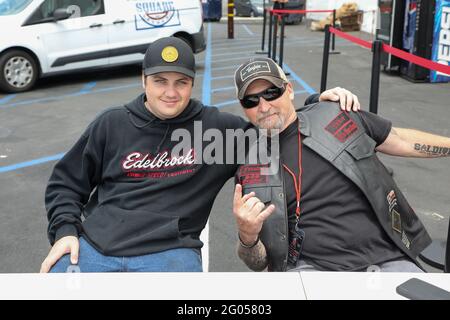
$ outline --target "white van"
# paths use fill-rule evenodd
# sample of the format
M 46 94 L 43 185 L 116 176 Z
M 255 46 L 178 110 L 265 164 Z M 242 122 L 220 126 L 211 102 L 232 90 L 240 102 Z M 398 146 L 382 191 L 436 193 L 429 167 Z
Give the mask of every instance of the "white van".
M 21 92 L 30 89 L 39 77 L 79 70 L 141 62 L 149 44 L 159 38 L 169 36 L 179 37 L 189 43 L 195 53 L 203 51 L 206 46 L 203 31 L 201 2 L 197 0 L 0 0 L 0 90 L 8 92 Z

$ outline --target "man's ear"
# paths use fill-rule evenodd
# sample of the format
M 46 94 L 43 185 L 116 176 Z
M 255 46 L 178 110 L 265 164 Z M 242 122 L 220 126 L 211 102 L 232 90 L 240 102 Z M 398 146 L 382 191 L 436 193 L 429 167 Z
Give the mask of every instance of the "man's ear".
M 292 84 L 289 82 L 287 85 L 286 90 L 288 90 L 289 96 L 290 99 L 293 100 L 294 100 L 294 96 L 295 96 Z
M 142 74 L 142 86 L 145 91 L 146 88 L 146 78 L 144 74 Z

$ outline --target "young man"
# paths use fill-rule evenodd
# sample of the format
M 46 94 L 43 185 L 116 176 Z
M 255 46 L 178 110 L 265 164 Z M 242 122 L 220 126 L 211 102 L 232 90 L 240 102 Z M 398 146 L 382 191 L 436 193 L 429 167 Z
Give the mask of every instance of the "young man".
M 225 129 L 245 129 L 250 125 L 240 117 L 220 112 L 214 107 L 205 107 L 198 101 L 191 98 L 193 83 L 195 75 L 195 59 L 190 47 L 182 40 L 172 37 L 158 40 L 150 45 L 144 59 L 142 82 L 145 92 L 126 105 L 106 110 L 93 121 L 73 147 L 56 165 L 49 181 L 45 198 L 49 221 L 48 234 L 52 249 L 40 268 L 42 272 L 65 272 L 71 264 L 77 264 L 81 272 L 132 271 L 202 271 L 200 251 L 202 244 L 199 237 L 207 221 L 214 199 L 225 182 L 236 173 L 237 165 L 207 164 L 195 161 L 207 145 L 203 141 L 182 154 L 176 155 L 171 153 L 178 142 L 171 139 L 176 129 L 184 129 L 194 137 L 195 122 L 201 122 L 202 133 L 209 129 L 217 129 L 225 136 Z M 335 88 L 321 97 L 339 99 L 341 95 L 345 105 L 358 107 L 357 99 L 347 91 Z
M 409 129 L 393 128 L 389 121 L 368 112 L 348 113 L 332 106 L 327 102 L 318 103 L 307 107 L 297 113 L 294 106 L 293 89 L 283 72 L 271 59 L 259 58 L 248 61 L 240 66 L 235 75 L 237 93 L 247 117 L 255 126 L 268 130 L 270 135 L 275 129 L 279 130 L 280 162 L 278 173 L 266 176 L 258 175 L 254 166 L 242 166 L 238 171 L 233 210 L 239 230 L 238 255 L 251 269 L 259 271 L 268 267 L 269 271 L 299 271 L 310 270 L 333 271 L 363 271 L 375 264 L 381 271 L 412 272 L 421 272 L 416 260 L 417 255 L 431 242 L 428 234 L 385 168 L 376 156 L 376 151 L 396 156 L 432 158 L 450 156 L 450 139 Z M 251 180 L 247 176 L 251 172 Z

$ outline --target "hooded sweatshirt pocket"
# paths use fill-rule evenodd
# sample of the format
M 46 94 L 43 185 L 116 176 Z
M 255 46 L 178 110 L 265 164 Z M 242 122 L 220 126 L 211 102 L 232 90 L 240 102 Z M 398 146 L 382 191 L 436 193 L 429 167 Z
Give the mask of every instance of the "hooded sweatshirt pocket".
M 96 209 L 83 223 L 83 228 L 85 233 L 91 241 L 99 247 L 105 254 L 119 252 L 133 252 L 133 249 L 148 244 L 149 247 L 153 247 L 155 243 L 168 241 L 179 238 L 179 216 L 172 215 L 168 212 L 166 215 L 145 210 L 128 210 L 109 205 L 100 205 Z

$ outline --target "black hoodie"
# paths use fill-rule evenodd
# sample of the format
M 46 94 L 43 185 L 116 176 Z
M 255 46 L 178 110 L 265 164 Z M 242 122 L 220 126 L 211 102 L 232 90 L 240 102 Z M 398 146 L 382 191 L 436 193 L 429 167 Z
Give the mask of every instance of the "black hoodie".
M 192 99 L 184 111 L 174 119 L 160 120 L 148 111 L 144 104 L 146 98 L 143 94 L 128 105 L 109 109 L 98 116 L 90 125 L 78 141 L 56 165 L 47 186 L 45 201 L 49 220 L 48 233 L 50 244 L 67 235 L 82 236 L 101 253 L 112 256 L 131 256 L 147 254 L 174 248 L 201 248 L 200 234 L 206 223 L 215 198 L 225 182 L 234 175 L 237 165 L 192 163 L 195 156 L 202 151 L 194 148 L 177 158 L 170 158 L 171 149 L 179 142 L 171 140 L 172 131 L 183 128 L 194 134 L 194 121 L 201 121 L 203 131 L 214 128 L 225 134 L 226 129 L 246 129 L 249 125 L 242 118 L 218 111 L 216 107 L 205 107 L 198 101 Z M 200 148 L 204 149 L 208 143 L 203 142 Z M 82 214 L 85 219 L 82 223 Z

